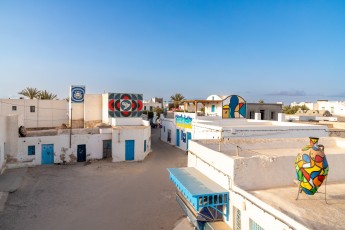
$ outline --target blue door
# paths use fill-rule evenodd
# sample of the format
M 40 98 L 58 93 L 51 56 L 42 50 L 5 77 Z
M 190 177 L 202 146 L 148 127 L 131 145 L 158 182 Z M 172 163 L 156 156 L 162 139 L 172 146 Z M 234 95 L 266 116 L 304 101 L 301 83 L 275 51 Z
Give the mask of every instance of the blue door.
M 85 162 L 86 160 L 86 145 L 84 144 L 80 145 L 78 145 L 77 148 L 77 162 Z
M 215 105 L 212 105 L 211 112 L 215 112 Z
M 53 164 L 54 162 L 54 145 L 52 144 L 42 144 L 42 164 Z
M 146 152 L 146 140 L 144 140 L 144 152 Z
M 178 129 L 176 129 L 176 146 L 178 146 L 179 148 L 180 144 L 180 130 Z
M 189 132 L 187 132 L 187 151 L 188 149 L 189 144 L 188 146 L 188 140 L 192 139 L 191 138 L 191 133 Z
M 133 140 L 126 140 L 125 143 L 125 160 L 128 161 L 134 160 L 134 149 L 135 141 Z

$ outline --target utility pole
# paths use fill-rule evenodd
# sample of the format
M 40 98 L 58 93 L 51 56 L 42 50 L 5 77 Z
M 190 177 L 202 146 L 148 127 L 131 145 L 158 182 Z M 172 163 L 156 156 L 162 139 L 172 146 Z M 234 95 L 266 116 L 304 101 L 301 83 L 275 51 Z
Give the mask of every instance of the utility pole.
M 69 140 L 70 144 L 70 148 L 71 148 L 71 144 L 72 134 L 72 108 L 71 106 L 70 117 L 70 136 Z

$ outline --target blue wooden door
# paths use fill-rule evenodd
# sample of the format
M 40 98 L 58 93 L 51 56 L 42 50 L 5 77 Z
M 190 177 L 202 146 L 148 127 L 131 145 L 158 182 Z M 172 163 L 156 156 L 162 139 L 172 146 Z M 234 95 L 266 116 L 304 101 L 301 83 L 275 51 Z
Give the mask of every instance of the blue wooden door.
M 80 145 L 78 145 L 77 148 L 77 162 L 85 162 L 86 160 L 86 145 L 84 144 Z
M 191 139 L 191 133 L 189 132 L 187 132 L 187 151 L 188 149 L 189 144 L 188 141 L 189 140 Z
M 53 164 L 54 162 L 54 145 L 52 144 L 42 144 L 42 164 Z
M 126 140 L 125 143 L 125 160 L 128 161 L 134 160 L 134 151 L 135 141 L 133 140 Z
M 146 140 L 144 140 L 144 152 L 146 152 L 146 147 L 147 149 L 146 144 Z
M 176 146 L 178 146 L 179 148 L 180 144 L 180 130 L 178 129 L 176 129 Z

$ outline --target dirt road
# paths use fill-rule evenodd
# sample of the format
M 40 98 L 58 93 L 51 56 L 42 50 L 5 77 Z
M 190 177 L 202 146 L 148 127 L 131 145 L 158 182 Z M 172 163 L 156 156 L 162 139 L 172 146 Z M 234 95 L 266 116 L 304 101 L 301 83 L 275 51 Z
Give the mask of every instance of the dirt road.
M 158 140 L 158 129 L 152 129 L 152 146 L 153 152 L 142 162 L 132 162 L 114 163 L 107 161 L 101 161 L 89 164 L 40 166 L 29 168 L 22 185 L 15 193 L 10 194 L 4 211 L 0 213 L 0 229 L 95 229 L 99 230 L 108 229 L 130 230 L 135 229 L 173 229 L 174 225 L 184 215 L 176 202 L 174 194 L 175 188 L 170 181 L 166 167 L 181 167 L 186 166 L 187 158 L 186 153 Z

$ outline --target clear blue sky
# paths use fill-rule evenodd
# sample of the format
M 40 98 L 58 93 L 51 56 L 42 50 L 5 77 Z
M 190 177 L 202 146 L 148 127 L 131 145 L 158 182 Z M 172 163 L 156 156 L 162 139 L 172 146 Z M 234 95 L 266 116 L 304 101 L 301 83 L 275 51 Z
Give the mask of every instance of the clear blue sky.
M 19 91 L 28 86 L 50 91 L 62 98 L 68 97 L 70 84 L 85 85 L 87 93 L 118 92 L 143 93 L 146 99 L 156 96 L 168 99 L 172 94 L 179 92 L 189 99 L 206 97 L 211 94 L 227 95 L 232 94 L 239 94 L 250 102 L 256 102 L 260 99 L 270 102 L 310 101 L 318 99 L 345 100 L 345 0 L 320 1 L 286 0 L 245 1 L 231 0 L 159 0 L 85 1 L 1 0 L 0 8 L 0 98 L 17 98 Z

